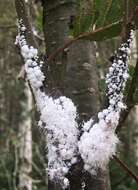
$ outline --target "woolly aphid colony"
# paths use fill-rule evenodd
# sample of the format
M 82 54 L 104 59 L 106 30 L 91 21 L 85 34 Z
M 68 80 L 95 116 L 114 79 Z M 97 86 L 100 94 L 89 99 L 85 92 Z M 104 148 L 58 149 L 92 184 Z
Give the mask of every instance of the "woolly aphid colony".
M 126 42 L 122 44 L 116 53 L 112 62 L 112 66 L 109 68 L 109 72 L 106 77 L 107 89 L 107 95 L 109 100 L 109 104 L 108 108 L 98 113 L 98 122 L 94 123 L 92 119 L 91 119 L 83 124 L 83 133 L 78 141 L 79 134 L 78 125 L 76 121 L 77 113 L 76 108 L 71 99 L 64 96 L 54 99 L 43 92 L 42 88 L 45 77 L 41 69 L 41 63 L 38 58 L 38 51 L 33 47 L 28 45 L 25 36 L 26 29 L 24 25 L 22 20 L 19 20 L 18 29 L 19 29 L 17 38 L 16 39 L 16 44 L 18 44 L 20 48 L 23 59 L 24 57 L 26 75 L 34 94 L 37 106 L 37 108 L 40 113 L 40 120 L 38 124 L 41 128 L 45 128 L 47 133 L 48 161 L 48 173 L 51 180 L 56 180 L 61 183 L 62 187 L 65 188 L 69 185 L 69 180 L 65 177 L 69 170 L 72 165 L 77 162 L 78 155 L 80 155 L 83 160 L 84 164 L 84 169 L 93 174 L 95 173 L 97 168 L 101 168 L 104 169 L 109 161 L 110 158 L 115 154 L 116 150 L 116 144 L 118 143 L 118 139 L 115 133 L 115 130 L 118 124 L 121 110 L 127 108 L 123 103 L 123 92 L 128 75 L 128 66 L 127 64 L 133 39 L 133 30 L 131 30 L 128 38 Z

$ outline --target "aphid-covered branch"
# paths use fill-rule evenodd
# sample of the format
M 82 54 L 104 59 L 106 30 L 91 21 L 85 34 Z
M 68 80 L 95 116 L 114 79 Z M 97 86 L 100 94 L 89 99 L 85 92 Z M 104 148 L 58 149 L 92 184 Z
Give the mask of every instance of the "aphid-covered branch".
M 39 126 L 44 129 L 47 133 L 48 161 L 48 173 L 51 180 L 56 180 L 60 182 L 64 188 L 69 184 L 68 179 L 64 176 L 68 173 L 69 167 L 77 161 L 77 157 L 78 151 L 77 152 L 78 131 L 76 119 L 77 115 L 76 108 L 73 103 L 69 98 L 62 96 L 56 99 L 54 99 L 45 94 L 43 90 L 44 88 L 43 81 L 45 80 L 45 76 L 41 70 L 41 62 L 38 56 L 38 50 L 31 45 L 29 43 L 26 39 L 26 36 L 28 31 L 24 23 L 23 19 L 20 19 L 18 23 L 18 35 L 16 39 L 16 44 L 18 44 L 20 48 L 22 56 L 24 60 L 24 64 L 26 75 L 26 77 L 29 82 L 34 95 L 37 108 L 40 113 L 40 117 Z
M 116 130 L 117 130 L 117 132 L 120 130 L 128 116 L 130 112 L 135 105 L 135 103 L 133 97 L 134 94 L 136 90 L 137 86 L 138 69 L 138 58 L 137 60 L 134 73 L 132 79 L 130 86 L 128 90 L 128 92 L 126 100 L 127 109 L 123 110 L 123 112 L 121 114 L 120 120 Z
M 109 104 L 108 108 L 103 110 L 103 111 L 98 113 L 98 122 L 93 124 L 91 120 L 84 124 L 84 132 L 80 139 L 79 146 L 79 150 L 82 157 L 84 161 L 84 168 L 91 173 L 95 173 L 96 168 L 100 168 L 105 169 L 108 163 L 110 158 L 115 154 L 116 150 L 116 144 L 118 143 L 118 139 L 115 133 L 115 130 L 119 122 L 119 118 L 120 116 L 121 110 L 126 108 L 126 107 L 123 103 L 123 92 L 128 76 L 128 60 L 132 43 L 133 37 L 133 30 L 134 29 L 130 28 L 128 34 L 128 36 L 127 40 L 123 43 L 121 45 L 117 52 L 115 52 L 115 54 L 112 60 L 112 65 L 109 69 L 109 72 L 106 77 L 107 89 L 107 96 L 109 100 Z

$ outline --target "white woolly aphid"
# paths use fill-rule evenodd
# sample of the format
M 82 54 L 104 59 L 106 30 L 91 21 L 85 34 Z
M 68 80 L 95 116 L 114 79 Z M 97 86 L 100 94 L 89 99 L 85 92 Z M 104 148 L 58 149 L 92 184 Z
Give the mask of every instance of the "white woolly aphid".
M 116 151 L 116 144 L 118 143 L 118 139 L 116 135 L 114 133 L 110 125 L 108 126 L 104 119 L 99 121 L 99 122 L 93 125 L 89 132 L 85 132 L 81 138 L 81 140 L 78 145 L 79 146 L 79 150 L 85 165 L 84 164 L 84 169 L 88 171 L 92 174 L 94 174 L 95 170 L 99 168 L 105 169 L 109 161 L 109 160 Z
M 78 132 L 76 120 L 76 109 L 74 105 L 70 100 L 65 97 L 60 97 L 60 98 L 53 101 L 53 99 L 47 97 L 46 106 L 43 108 L 40 119 L 46 124 L 47 135 L 48 147 L 48 170 L 50 178 L 53 179 L 63 181 L 65 176 L 68 172 L 71 165 L 75 163 L 77 160 L 76 155 L 77 157 L 77 144 Z

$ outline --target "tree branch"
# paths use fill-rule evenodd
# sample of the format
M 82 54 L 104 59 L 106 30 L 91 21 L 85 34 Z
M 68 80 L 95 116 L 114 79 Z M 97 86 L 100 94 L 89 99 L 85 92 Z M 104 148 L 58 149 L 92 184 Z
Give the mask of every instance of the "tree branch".
M 76 37 L 72 39 L 71 39 L 65 43 L 62 47 L 60 47 L 54 52 L 50 55 L 47 61 L 48 61 L 49 64 L 53 59 L 55 59 L 58 54 L 61 53 L 68 47 L 78 40 L 84 39 L 88 39 L 91 38 L 91 40 L 95 41 L 95 40 L 98 35 L 99 38 L 101 34 L 99 34 L 107 30 L 116 25 L 120 26 L 118 28 L 118 33 L 122 34 L 121 33 L 122 29 L 121 24 L 122 26 L 122 21 L 118 21 L 118 22 L 110 24 L 106 26 L 96 29 L 95 31 L 83 33 Z M 127 24 L 132 22 L 132 20 L 133 22 L 135 18 L 138 13 L 138 6 L 136 6 L 136 7 L 131 15 L 128 19 Z
M 32 47 L 37 48 L 37 44 L 35 40 L 35 38 L 33 34 L 32 27 L 30 22 L 29 17 L 27 10 L 26 5 L 24 0 L 15 0 L 15 4 L 17 15 L 19 20 L 22 20 L 25 26 L 26 30 L 25 34 L 24 34 L 28 45 L 30 46 L 34 46 Z M 25 80 L 25 74 L 26 76 L 24 66 L 24 64 L 21 68 L 20 73 L 19 71 L 18 79 L 22 79 Z M 29 81 L 28 80 L 28 84 L 30 88 L 33 98 L 34 103 L 35 101 L 35 99 L 33 91 Z
M 128 175 L 131 176 L 138 184 L 138 176 L 137 176 L 132 172 L 134 171 L 130 171 L 132 170 L 128 168 L 126 164 L 123 164 L 125 163 L 121 161 L 118 157 L 114 156 L 113 155 L 114 160 L 121 166 L 123 170 L 125 170 Z
M 119 125 L 118 125 L 116 130 L 118 130 L 116 131 L 120 130 L 127 118 L 131 110 L 134 106 L 135 104 L 133 98 L 133 96 L 137 87 L 138 70 L 138 58 L 137 61 L 134 73 L 132 79 L 128 92 L 126 100 L 127 109 L 122 112 L 121 115 Z
M 34 47 L 35 49 L 37 46 L 32 30 L 32 27 L 30 22 L 29 17 L 27 10 L 26 5 L 24 0 L 15 0 L 15 4 L 17 15 L 19 20 L 23 20 L 24 24 L 26 28 L 25 37 L 28 44 L 29 45 Z
M 118 22 L 111 24 L 108 25 L 97 29 L 95 31 L 83 33 L 76 37 L 69 40 L 61 47 L 60 47 L 54 52 L 50 55 L 47 61 L 48 61 L 49 64 L 53 59 L 55 59 L 56 56 L 60 53 L 61 53 L 68 47 L 77 41 L 82 39 L 86 39 L 91 37 L 91 41 L 92 40 L 94 41 L 96 36 L 98 36 L 96 35 L 100 36 L 99 34 L 100 32 L 104 32 L 104 31 L 109 29 L 113 26 L 117 24 L 121 24 L 121 20 L 120 22 Z M 121 30 L 120 31 L 121 33 Z
M 116 131 L 120 130 L 127 118 L 131 110 L 134 106 L 135 104 L 133 98 L 133 96 L 135 92 L 137 85 L 137 81 L 138 65 L 138 57 L 137 60 L 134 73 L 132 78 L 131 83 L 129 87 L 128 93 L 126 99 L 126 101 L 127 109 L 122 111 L 119 123 L 116 129 Z M 125 7 L 124 24 L 124 31 L 126 36 L 127 34 L 127 25 L 126 23 L 134 21 L 134 19 L 138 12 L 138 6 L 137 6 L 132 14 L 133 15 L 129 18 L 128 19 L 129 11 L 129 4 L 130 4 L 129 0 L 125 1 L 124 0 Z
M 134 105 L 133 99 L 133 95 L 136 89 L 137 78 L 138 68 L 138 58 L 137 61 L 135 69 L 128 92 L 126 100 L 127 109 L 122 112 L 120 118 L 119 123 L 116 129 L 116 130 L 120 129 L 123 124 L 125 121 L 127 117 Z M 124 22 L 122 40 L 123 40 L 127 37 L 128 31 L 128 24 L 126 23 L 130 23 L 133 22 L 134 18 L 137 13 L 137 6 L 129 19 L 129 16 L 128 18 L 129 12 L 129 0 L 124 0 L 125 8 Z M 129 176 L 131 176 L 138 184 L 138 176 L 136 176 L 132 170 L 123 162 L 116 156 L 114 155 L 113 157 L 116 162 L 124 169 Z

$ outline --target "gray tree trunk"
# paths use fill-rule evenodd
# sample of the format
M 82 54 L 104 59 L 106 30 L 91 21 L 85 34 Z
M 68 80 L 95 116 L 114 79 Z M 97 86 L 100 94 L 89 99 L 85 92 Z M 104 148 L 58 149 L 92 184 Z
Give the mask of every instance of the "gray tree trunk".
M 86 120 L 93 116 L 97 113 L 100 108 L 100 102 L 98 86 L 98 76 L 96 63 L 95 52 L 95 45 L 93 42 L 85 41 L 80 40 L 67 49 L 54 60 L 50 65 L 51 72 L 54 80 L 54 84 L 52 83 L 53 87 L 60 90 L 69 97 L 71 97 L 75 104 L 77 105 L 81 120 Z M 76 16 L 76 0 L 63 0 L 65 1 L 57 0 L 48 0 L 45 2 L 44 0 L 44 29 L 46 44 L 46 50 L 48 56 L 54 51 L 68 40 L 69 36 L 69 24 L 71 20 L 72 16 Z M 79 190 L 83 189 L 88 190 L 107 190 L 110 188 L 109 181 L 108 170 L 104 172 L 104 171 L 99 170 L 97 176 L 93 176 L 83 171 L 83 162 L 80 158 L 80 161 L 76 165 L 71 168 L 71 174 L 68 176 L 70 180 L 70 190 Z M 54 184 L 50 182 L 48 186 L 48 190 L 58 190 L 62 188 L 58 184 Z M 85 188 L 81 187 L 85 184 Z
M 30 175 L 32 171 L 32 129 L 31 131 L 32 122 L 31 117 L 27 115 L 32 111 L 32 96 L 29 87 L 26 87 L 25 93 L 27 97 L 27 103 L 25 112 L 25 116 L 27 112 L 27 114 L 26 119 L 20 124 L 19 131 L 19 190 L 32 190 L 32 180 Z

